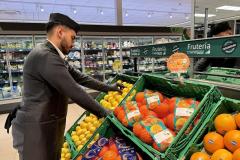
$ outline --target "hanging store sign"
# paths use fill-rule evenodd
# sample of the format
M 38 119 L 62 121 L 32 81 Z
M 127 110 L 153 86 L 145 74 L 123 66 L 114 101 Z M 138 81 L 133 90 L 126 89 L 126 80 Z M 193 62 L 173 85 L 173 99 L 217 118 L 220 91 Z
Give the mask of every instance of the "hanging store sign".
M 189 57 L 240 57 L 240 36 L 233 36 L 229 37 L 217 38 L 206 39 L 187 41 L 178 42 L 172 43 L 161 44 L 136 47 L 132 47 L 130 51 L 132 57 L 162 57 L 166 56 L 167 57 L 176 52 L 182 52 L 186 53 Z

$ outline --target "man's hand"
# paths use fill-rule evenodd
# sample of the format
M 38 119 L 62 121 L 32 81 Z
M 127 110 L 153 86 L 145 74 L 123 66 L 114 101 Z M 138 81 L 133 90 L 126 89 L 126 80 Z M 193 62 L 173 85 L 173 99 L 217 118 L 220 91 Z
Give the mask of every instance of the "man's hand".
M 121 93 L 123 92 L 121 91 L 124 87 L 122 84 L 118 83 L 114 83 L 111 87 L 111 91 L 117 91 Z

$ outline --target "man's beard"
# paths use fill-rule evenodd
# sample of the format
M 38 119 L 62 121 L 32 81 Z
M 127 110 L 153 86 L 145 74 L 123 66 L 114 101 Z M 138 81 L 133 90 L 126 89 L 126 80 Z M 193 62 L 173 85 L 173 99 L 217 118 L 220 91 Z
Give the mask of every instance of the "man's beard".
M 60 49 L 64 55 L 67 55 L 69 51 L 69 48 L 66 46 L 68 46 L 65 38 L 61 40 L 63 41 L 60 42 Z

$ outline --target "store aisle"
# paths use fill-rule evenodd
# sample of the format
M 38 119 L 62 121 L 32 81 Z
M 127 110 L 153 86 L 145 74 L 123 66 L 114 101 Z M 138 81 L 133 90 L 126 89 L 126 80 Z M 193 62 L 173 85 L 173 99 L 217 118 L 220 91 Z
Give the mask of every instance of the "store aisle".
M 4 130 L 4 125 L 7 114 L 1 114 L 0 117 L 0 159 L 3 160 L 18 160 L 18 156 L 16 151 L 13 149 L 12 144 L 12 138 L 11 133 L 9 134 L 8 135 L 5 129 Z M 67 121 L 66 126 L 66 130 L 69 129 L 76 120 L 84 111 L 85 110 L 75 104 L 70 104 L 68 110 Z

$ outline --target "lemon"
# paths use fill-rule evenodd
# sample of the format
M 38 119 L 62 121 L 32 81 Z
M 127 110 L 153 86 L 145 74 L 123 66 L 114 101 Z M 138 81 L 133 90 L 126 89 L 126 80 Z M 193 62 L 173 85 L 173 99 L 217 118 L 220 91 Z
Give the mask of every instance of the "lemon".
M 70 159 L 71 157 L 71 153 L 67 153 L 65 156 L 65 158 Z
M 83 122 L 81 122 L 80 126 L 82 129 L 87 127 L 87 123 Z
M 96 127 L 93 126 L 89 128 L 89 130 L 92 134 L 96 129 Z
M 85 134 L 85 136 L 91 133 L 89 132 L 91 131 L 86 131 Z
M 83 120 L 87 123 L 92 121 L 92 118 L 89 116 L 87 117 Z
M 107 100 L 109 99 L 109 95 L 105 95 L 104 98 L 104 100 L 108 101 Z
M 125 97 L 127 94 L 127 92 L 123 92 L 122 95 L 122 97 Z
M 64 148 L 68 148 L 68 143 L 66 142 L 64 142 L 63 146 Z
M 77 135 L 76 132 L 77 131 L 72 131 L 71 136 Z
M 100 135 L 98 134 L 100 133 L 96 134 L 96 137 L 95 135 L 94 139 L 96 142 L 98 140 Z
M 65 154 L 69 152 L 70 151 L 66 148 L 62 148 L 62 153 Z
M 77 135 L 80 136 L 82 133 L 82 129 L 81 129 L 77 131 Z
M 76 127 L 76 131 L 80 130 L 81 128 L 82 127 L 78 126 Z
M 63 153 L 61 153 L 61 158 L 64 158 L 65 156 L 65 154 Z
M 121 83 L 119 84 L 123 83 L 122 80 L 118 80 L 117 83 Z
M 77 148 L 78 152 L 79 151 L 82 149 L 83 145 L 79 145 Z
M 78 146 L 81 144 L 81 141 L 79 140 L 75 142 L 75 145 Z
M 85 136 L 87 140 L 88 139 L 92 136 L 92 135 L 93 134 L 88 134 Z

